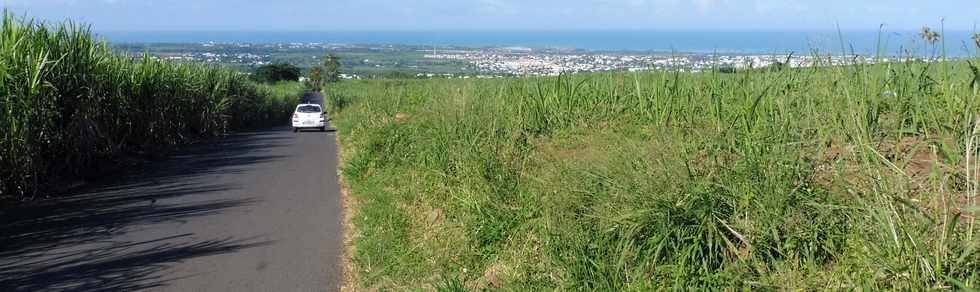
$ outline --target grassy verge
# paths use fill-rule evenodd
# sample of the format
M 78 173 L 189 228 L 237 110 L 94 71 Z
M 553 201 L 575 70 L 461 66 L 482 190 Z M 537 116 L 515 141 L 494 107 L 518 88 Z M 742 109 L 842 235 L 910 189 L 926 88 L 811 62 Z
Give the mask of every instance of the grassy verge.
M 172 146 L 231 131 L 265 124 L 271 121 L 285 121 L 303 88 L 297 84 L 258 85 L 239 72 L 218 67 L 196 64 L 176 64 L 143 56 L 129 56 L 114 54 L 107 44 L 97 40 L 86 27 L 68 23 L 45 25 L 4 14 L 0 34 L 0 198 L 29 196 L 57 184 L 59 178 L 82 177 L 120 157 L 153 153 Z
M 599 74 L 528 79 L 351 81 L 333 85 L 328 96 L 346 154 L 343 173 L 359 208 L 353 220 L 356 235 L 354 259 L 359 288 L 370 289 L 641 290 L 673 288 L 815 289 L 936 289 L 977 287 L 980 282 L 980 253 L 977 248 L 977 158 L 980 104 L 974 75 L 966 62 L 909 63 L 786 70 L 776 72 Z

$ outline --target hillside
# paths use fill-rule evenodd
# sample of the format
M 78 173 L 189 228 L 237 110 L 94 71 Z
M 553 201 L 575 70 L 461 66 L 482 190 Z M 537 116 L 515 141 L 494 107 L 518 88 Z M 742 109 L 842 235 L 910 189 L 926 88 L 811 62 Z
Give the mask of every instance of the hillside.
M 662 72 L 577 75 L 552 78 L 480 80 L 400 80 L 343 82 L 327 89 L 344 150 L 343 175 L 350 185 L 354 205 L 354 263 L 358 287 L 376 289 L 436 288 L 443 290 L 494 288 L 509 290 L 649 290 L 677 288 L 914 290 L 977 287 L 980 276 L 977 227 L 978 138 L 980 123 L 976 68 L 965 62 L 929 63 L 911 62 L 868 66 L 848 66 L 731 74 Z

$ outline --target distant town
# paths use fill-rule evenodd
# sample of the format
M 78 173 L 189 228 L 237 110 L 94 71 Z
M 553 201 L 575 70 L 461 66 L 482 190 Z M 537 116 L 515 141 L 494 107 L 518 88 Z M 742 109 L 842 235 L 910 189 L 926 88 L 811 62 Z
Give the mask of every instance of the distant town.
M 856 55 L 819 55 L 781 53 L 767 54 L 743 54 L 660 52 L 607 52 L 550 48 L 543 49 L 512 47 L 496 48 L 427 47 L 402 45 L 356 45 L 309 43 L 256 44 L 242 43 L 200 43 L 196 44 L 116 44 L 116 49 L 133 54 L 145 52 L 156 58 L 182 62 L 201 62 L 233 66 L 248 71 L 260 66 L 273 63 L 289 63 L 302 67 L 309 67 L 320 62 L 325 54 L 334 54 L 341 58 L 345 73 L 341 76 L 346 79 L 374 78 L 392 75 L 400 77 L 435 78 L 489 78 L 519 76 L 553 76 L 563 73 L 583 73 L 587 72 L 673 70 L 684 72 L 698 72 L 715 69 L 736 70 L 765 68 L 774 66 L 803 67 L 900 61 L 905 59 L 884 57 L 878 58 Z
M 764 68 L 780 64 L 794 68 L 821 65 L 839 65 L 857 62 L 866 63 L 876 63 L 874 59 L 854 55 L 842 56 L 825 56 L 819 57 L 807 55 L 777 54 L 757 55 L 695 54 L 687 53 L 659 54 L 611 53 L 599 53 L 577 52 L 569 53 L 539 52 L 529 49 L 483 49 L 479 50 L 450 51 L 440 52 L 433 50 L 431 54 L 424 55 L 425 58 L 434 59 L 461 60 L 468 62 L 474 66 L 482 73 L 515 75 L 552 76 L 564 73 L 580 73 L 584 72 L 674 70 L 682 72 L 700 72 L 705 70 L 722 68 L 741 69 Z M 882 58 L 876 62 L 888 62 L 889 58 Z

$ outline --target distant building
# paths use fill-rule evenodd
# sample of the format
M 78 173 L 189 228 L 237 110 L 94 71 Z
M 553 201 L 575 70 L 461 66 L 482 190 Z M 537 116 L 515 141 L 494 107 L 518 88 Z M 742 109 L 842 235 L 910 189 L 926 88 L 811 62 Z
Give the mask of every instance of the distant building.
M 340 78 L 346 80 L 361 79 L 361 77 L 359 75 L 355 74 L 350 74 L 343 73 L 339 74 L 339 76 Z

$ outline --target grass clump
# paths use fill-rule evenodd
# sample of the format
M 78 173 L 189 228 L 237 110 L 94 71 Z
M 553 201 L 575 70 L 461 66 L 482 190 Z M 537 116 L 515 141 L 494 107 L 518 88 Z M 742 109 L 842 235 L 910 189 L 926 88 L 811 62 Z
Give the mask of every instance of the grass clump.
M 360 207 L 354 219 L 356 234 L 354 259 L 360 287 L 380 289 L 629 290 L 674 289 L 956 289 L 977 288 L 980 272 L 976 219 L 978 96 L 968 62 L 930 63 L 911 60 L 903 63 L 741 72 L 732 74 L 663 72 L 591 74 L 545 78 L 478 80 L 386 80 L 341 82 L 329 90 L 347 159 L 343 172 Z
M 108 162 L 123 156 L 153 154 L 174 145 L 274 121 L 285 121 L 303 88 L 297 84 L 258 85 L 239 72 L 202 64 L 177 64 L 158 60 L 149 56 L 128 56 L 115 54 L 106 43 L 97 40 L 87 27 L 66 23 L 50 25 L 17 18 L 5 13 L 0 31 L 0 196 L 29 196 L 50 186 L 47 182 L 57 182 L 59 177 L 82 177 Z

